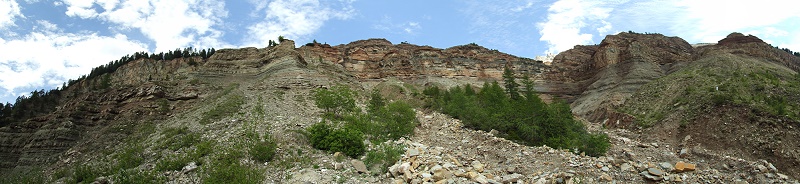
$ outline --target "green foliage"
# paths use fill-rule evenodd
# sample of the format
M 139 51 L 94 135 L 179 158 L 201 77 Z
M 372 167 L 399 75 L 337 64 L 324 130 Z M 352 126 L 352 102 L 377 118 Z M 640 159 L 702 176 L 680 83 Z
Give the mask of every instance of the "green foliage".
M 360 156 L 365 152 L 366 148 L 363 142 L 363 135 L 360 131 L 348 128 L 332 128 L 323 121 L 313 125 L 306 130 L 313 147 L 321 150 L 325 150 L 333 152 L 341 152 L 353 158 Z
M 388 104 L 385 108 L 380 109 L 371 115 L 376 119 L 381 131 L 376 134 L 387 138 L 393 140 L 413 134 L 414 129 L 416 126 L 416 115 L 411 106 L 404 102 L 400 101 L 396 101 Z
M 160 161 L 156 163 L 155 170 L 160 172 L 167 171 L 179 171 L 190 162 L 192 161 L 191 157 L 185 154 L 181 154 L 179 155 L 171 155 L 161 159 Z
M 102 169 L 96 166 L 92 166 L 87 164 L 82 164 L 77 166 L 72 169 L 72 174 L 70 180 L 66 183 L 90 183 L 94 181 L 97 177 L 102 176 Z
M 346 86 L 338 85 L 328 89 L 321 88 L 314 91 L 314 97 L 315 103 L 317 107 L 324 110 L 326 114 L 337 116 L 339 117 L 344 115 L 344 113 L 348 113 L 357 111 L 354 97 L 355 93 Z
M 265 135 L 263 140 L 257 141 L 253 141 L 250 146 L 248 152 L 253 159 L 261 163 L 265 162 L 270 161 L 274 158 L 276 151 L 277 145 L 272 139 L 269 135 Z
M 162 98 L 158 100 L 157 101 L 157 102 L 159 106 L 159 111 L 163 114 L 169 113 L 171 111 L 170 106 L 170 105 L 167 99 Z
M 604 155 L 609 145 L 607 136 L 603 134 L 589 134 L 582 123 L 574 119 L 568 103 L 558 100 L 549 105 L 544 103 L 533 90 L 533 84 L 530 80 L 524 79 L 525 89 L 521 95 L 518 90 L 519 84 L 513 81 L 513 73 L 507 69 L 504 75 L 507 79 L 505 91 L 497 82 L 485 83 L 477 94 L 473 92 L 470 86 L 460 87 L 454 87 L 449 90 L 443 90 L 433 87 L 424 90 L 423 93 L 427 95 L 431 107 L 461 120 L 466 127 L 485 131 L 496 130 L 500 132 L 502 137 L 513 140 L 520 141 L 528 145 L 539 146 L 544 145 L 564 149 L 574 149 L 592 156 Z M 509 86 L 516 89 L 509 90 Z
M 397 145 L 381 144 L 375 149 L 371 150 L 367 152 L 364 160 L 365 164 L 369 168 L 377 167 L 381 169 L 380 172 L 373 172 L 373 174 L 388 173 L 388 167 L 394 164 L 398 160 L 400 160 L 401 156 L 404 152 L 404 147 L 401 145 Z
M 166 178 L 162 176 L 155 172 L 149 171 L 125 170 L 121 170 L 116 176 L 113 180 L 115 184 L 143 184 L 158 183 L 162 183 L 166 182 Z
M 164 135 L 164 139 L 161 144 L 160 148 L 168 148 L 169 150 L 176 151 L 182 148 L 188 148 L 196 144 L 201 141 L 199 134 L 189 131 L 188 127 L 184 127 L 178 128 L 171 127 L 166 129 L 161 133 Z
M 217 158 L 209 164 L 205 165 L 205 174 L 202 183 L 214 184 L 225 183 L 230 183 L 253 184 L 261 183 L 264 178 L 263 172 L 251 167 L 249 167 L 240 163 L 240 159 L 244 157 L 243 153 L 236 150 L 227 150 L 226 153 L 218 154 Z
M 218 104 L 211 110 L 204 113 L 200 121 L 201 124 L 207 124 L 219 120 L 223 118 L 231 115 L 238 112 L 245 101 L 244 97 L 237 95 L 233 95 L 225 100 L 225 101 Z
M 140 165 L 144 162 L 143 152 L 145 148 L 139 144 L 135 144 L 124 149 L 113 157 L 117 162 L 117 167 L 121 169 L 127 169 L 136 167 Z
M 385 100 L 381 95 L 378 90 L 373 90 L 370 96 L 370 98 L 369 102 L 367 106 L 367 112 L 370 113 L 375 113 L 381 110 L 386 104 Z
M 46 179 L 44 176 L 44 172 L 40 169 L 36 168 L 34 169 L 30 169 L 18 170 L 11 172 L 0 173 L 0 183 L 9 184 L 19 184 L 42 183 L 46 183 Z

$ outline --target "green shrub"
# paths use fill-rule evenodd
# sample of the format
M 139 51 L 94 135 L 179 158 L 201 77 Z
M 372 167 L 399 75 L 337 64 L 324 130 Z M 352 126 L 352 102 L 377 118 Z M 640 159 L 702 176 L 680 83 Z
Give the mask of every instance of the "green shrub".
M 314 95 L 315 105 L 319 108 L 324 110 L 326 114 L 337 116 L 343 116 L 345 113 L 356 112 L 357 110 L 354 97 L 355 93 L 346 86 L 338 85 L 328 89 L 321 88 L 314 91 Z
M 255 160 L 259 162 L 264 162 L 271 161 L 275 155 L 277 144 L 267 135 L 263 141 L 253 141 L 253 142 L 250 147 L 249 152 L 250 156 Z
M 94 181 L 97 177 L 101 176 L 100 169 L 86 164 L 82 164 L 75 167 L 73 169 L 71 181 L 67 183 L 90 183 Z
M 360 131 L 349 128 L 343 128 L 333 129 L 323 121 L 313 125 L 306 130 L 309 139 L 313 147 L 321 150 L 325 150 L 333 152 L 341 152 L 349 156 L 354 158 L 363 154 L 366 148 L 363 142 L 363 135 Z
M 396 139 L 413 134 L 414 129 L 416 126 L 416 114 L 411 107 L 411 106 L 404 102 L 400 101 L 396 101 L 388 104 L 385 109 L 378 112 L 374 116 L 378 117 L 381 129 L 380 135 L 383 135 L 392 140 Z
M 363 134 L 356 130 L 346 128 L 342 129 L 338 129 L 334 130 L 326 137 L 325 141 L 328 146 L 330 151 L 335 152 L 341 152 L 353 158 L 363 155 L 366 149 L 366 147 L 363 142 Z
M 313 147 L 322 150 L 329 150 L 328 144 L 325 143 L 326 139 L 326 138 L 330 133 L 332 128 L 324 121 L 322 121 L 311 126 L 306 129 L 307 137 L 308 137 L 310 142 Z

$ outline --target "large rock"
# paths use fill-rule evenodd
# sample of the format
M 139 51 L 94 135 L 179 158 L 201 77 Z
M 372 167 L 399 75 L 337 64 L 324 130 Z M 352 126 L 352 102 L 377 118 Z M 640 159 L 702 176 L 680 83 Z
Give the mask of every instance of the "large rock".
M 358 173 L 364 174 L 369 172 L 368 171 L 365 164 L 362 161 L 358 160 L 354 160 L 356 159 L 352 160 L 351 159 L 351 163 Z

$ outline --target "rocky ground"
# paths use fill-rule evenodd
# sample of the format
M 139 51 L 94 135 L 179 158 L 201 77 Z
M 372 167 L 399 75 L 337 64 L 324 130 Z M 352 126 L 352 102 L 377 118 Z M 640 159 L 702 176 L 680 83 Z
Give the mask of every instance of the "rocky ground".
M 336 182 L 341 176 L 348 179 L 338 181 L 345 183 L 592 183 L 799 183 L 775 168 L 771 163 L 764 161 L 749 161 L 733 156 L 710 153 L 701 147 L 683 148 L 679 145 L 671 145 L 659 142 L 643 142 L 633 138 L 636 133 L 623 130 L 601 130 L 609 134 L 613 145 L 607 155 L 602 157 L 591 157 L 547 147 L 529 147 L 495 136 L 491 133 L 463 128 L 460 121 L 436 112 L 428 113 L 418 112 L 418 118 L 421 123 L 413 137 L 392 142 L 406 146 L 406 151 L 402 158 L 389 168 L 389 172 L 376 174 L 356 167 L 358 160 L 335 162 L 332 155 L 320 161 L 330 161 L 323 168 L 315 169 L 307 168 L 294 171 L 295 178 L 283 182 L 296 183 L 323 183 Z

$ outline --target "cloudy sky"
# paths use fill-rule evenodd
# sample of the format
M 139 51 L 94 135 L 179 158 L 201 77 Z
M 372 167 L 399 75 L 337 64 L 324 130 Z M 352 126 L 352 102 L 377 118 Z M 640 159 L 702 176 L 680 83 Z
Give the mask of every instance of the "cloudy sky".
M 296 40 L 299 45 L 314 40 L 335 45 L 368 38 L 385 38 L 395 43 L 406 41 L 415 44 L 446 48 L 451 46 L 473 43 L 519 56 L 530 57 L 567 50 L 577 44 L 597 44 L 606 35 L 624 31 L 653 32 L 682 37 L 691 43 L 716 42 L 732 31 L 755 35 L 774 45 L 800 51 L 800 1 L 668 0 L 570 0 L 548 1 L 527 0 L 507 1 L 475 0 L 238 0 L 223 1 L 203 0 L 0 0 L 0 102 L 13 101 L 16 97 L 37 89 L 51 89 L 88 72 L 92 68 L 136 51 L 159 52 L 183 47 L 210 48 L 266 47 L 268 40 L 274 40 L 280 35 Z

